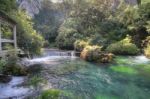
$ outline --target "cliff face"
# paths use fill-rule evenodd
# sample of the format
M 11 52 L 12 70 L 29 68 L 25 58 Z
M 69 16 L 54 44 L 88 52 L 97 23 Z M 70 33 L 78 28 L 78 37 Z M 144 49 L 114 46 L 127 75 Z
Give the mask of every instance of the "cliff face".
M 27 11 L 28 14 L 33 17 L 35 14 L 39 13 L 39 11 L 41 7 L 41 1 L 43 0 L 17 0 L 18 5 L 20 9 L 25 9 L 23 10 Z
M 138 4 L 138 1 L 136 0 L 125 0 L 125 2 L 129 4 L 134 5 Z
M 27 11 L 28 14 L 32 17 L 36 14 L 38 14 L 41 7 L 41 2 L 44 0 L 17 0 L 17 2 L 19 6 L 20 9 L 25 9 L 23 10 Z M 136 5 L 137 4 L 137 0 L 124 0 L 125 2 L 132 5 Z M 119 5 L 119 4 L 121 0 L 112 0 L 114 1 L 112 5 L 114 9 L 115 8 Z

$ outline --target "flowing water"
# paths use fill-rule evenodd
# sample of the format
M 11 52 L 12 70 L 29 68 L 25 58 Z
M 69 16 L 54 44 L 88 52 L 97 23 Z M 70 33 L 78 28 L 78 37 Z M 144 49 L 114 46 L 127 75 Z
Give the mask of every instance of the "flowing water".
M 48 88 L 58 89 L 63 91 L 64 92 L 68 94 L 64 96 L 62 94 L 61 99 L 150 99 L 150 60 L 143 56 L 119 56 L 115 58 L 114 63 L 108 64 L 100 64 L 90 63 L 83 60 L 77 57 L 75 57 L 73 52 L 68 54 L 67 54 L 63 52 L 58 52 L 54 53 L 48 52 L 48 54 L 45 53 L 42 58 L 35 58 L 31 60 L 27 60 L 29 63 L 34 64 L 40 64 L 44 67 L 43 68 L 40 74 L 40 77 L 44 79 L 48 82 Z

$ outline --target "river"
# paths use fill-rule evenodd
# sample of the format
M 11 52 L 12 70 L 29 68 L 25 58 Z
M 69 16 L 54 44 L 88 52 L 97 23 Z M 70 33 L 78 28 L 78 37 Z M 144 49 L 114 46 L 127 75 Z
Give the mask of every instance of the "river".
M 36 64 L 41 64 L 42 68 L 41 72 L 38 72 L 33 75 L 37 75 L 48 82 L 39 89 L 58 89 L 63 91 L 68 94 L 67 98 L 65 97 L 61 97 L 61 99 L 148 99 L 150 96 L 150 60 L 148 59 L 144 56 L 117 56 L 114 61 L 114 63 L 108 64 L 102 64 L 90 63 L 83 60 L 78 57 L 74 56 L 74 52 L 47 51 L 47 52 L 42 55 L 44 56 L 33 58 L 35 59 L 26 59 L 26 62 L 31 65 Z M 13 81 L 12 81 L 8 84 L 4 85 L 0 84 L 0 99 L 2 99 L 2 94 L 6 96 L 11 96 L 9 95 L 13 94 L 13 97 L 28 94 L 29 91 L 31 91 L 30 88 L 20 87 L 12 87 Z M 13 77 L 17 84 L 17 79 L 22 81 L 22 78 L 17 78 Z M 25 97 L 20 97 L 16 99 L 22 99 Z

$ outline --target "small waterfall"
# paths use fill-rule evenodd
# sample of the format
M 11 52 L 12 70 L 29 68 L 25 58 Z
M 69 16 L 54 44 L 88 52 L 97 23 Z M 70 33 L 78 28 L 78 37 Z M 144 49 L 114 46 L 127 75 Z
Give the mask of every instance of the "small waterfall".
M 43 53 L 43 55 L 39 57 L 35 57 L 32 59 L 24 59 L 22 63 L 23 65 L 28 66 L 33 65 L 31 64 L 42 63 L 49 63 L 47 62 L 51 63 L 50 62 L 58 61 L 58 60 L 66 58 L 67 59 L 71 59 L 71 60 L 76 58 L 76 52 L 74 51 L 66 51 L 52 50 L 45 50 Z
M 71 58 L 73 58 L 77 55 L 75 55 L 75 51 L 72 51 L 71 54 Z
M 146 56 L 142 55 L 139 55 L 141 56 L 136 56 L 135 58 L 135 62 L 140 63 L 146 63 L 150 62 L 150 58 L 149 60 Z

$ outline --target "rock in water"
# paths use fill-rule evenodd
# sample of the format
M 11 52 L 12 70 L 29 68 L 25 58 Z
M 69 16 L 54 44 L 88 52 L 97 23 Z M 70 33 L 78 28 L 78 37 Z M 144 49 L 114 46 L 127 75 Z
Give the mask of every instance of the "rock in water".
M 0 83 L 7 83 L 11 81 L 12 77 L 8 75 L 6 75 L 0 74 Z

